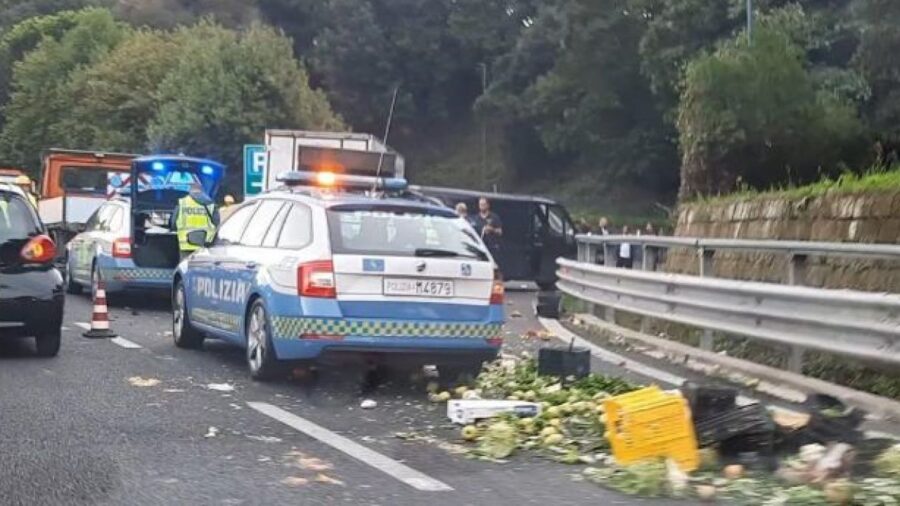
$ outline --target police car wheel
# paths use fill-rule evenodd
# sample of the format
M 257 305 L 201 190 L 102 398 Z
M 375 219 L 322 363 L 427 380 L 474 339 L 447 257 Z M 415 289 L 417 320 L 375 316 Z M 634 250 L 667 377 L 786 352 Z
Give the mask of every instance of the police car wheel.
M 247 345 L 246 349 L 248 366 L 253 380 L 269 380 L 278 374 L 279 370 L 272 346 L 270 327 L 265 307 L 262 300 L 258 299 L 252 305 L 247 317 L 246 332 Z
M 186 300 L 184 286 L 183 282 L 179 280 L 176 285 L 173 300 L 173 337 L 175 345 L 180 348 L 191 349 L 196 349 L 202 346 L 204 339 L 204 335 L 194 328 L 190 322 L 189 313 L 186 306 Z

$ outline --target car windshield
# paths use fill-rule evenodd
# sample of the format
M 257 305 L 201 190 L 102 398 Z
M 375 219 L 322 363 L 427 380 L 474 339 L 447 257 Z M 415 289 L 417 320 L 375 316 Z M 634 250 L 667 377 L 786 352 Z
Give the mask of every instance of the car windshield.
M 19 196 L 8 193 L 0 192 L 0 246 L 11 241 L 20 241 L 38 233 L 39 229 L 27 202 Z
M 333 252 L 339 254 L 371 254 L 401 256 L 430 256 L 475 258 L 486 261 L 489 257 L 483 244 L 468 224 L 460 218 L 443 215 L 432 215 L 414 209 L 376 210 L 352 210 L 332 209 L 327 212 Z

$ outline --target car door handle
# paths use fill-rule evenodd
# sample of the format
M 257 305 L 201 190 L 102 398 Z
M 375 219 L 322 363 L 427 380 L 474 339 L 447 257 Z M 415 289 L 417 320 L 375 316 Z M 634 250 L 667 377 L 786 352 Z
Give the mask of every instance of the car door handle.
M 221 266 L 222 262 L 222 261 L 217 260 L 212 262 L 214 266 Z
M 256 262 L 249 262 L 245 264 L 245 267 L 250 270 L 254 270 L 257 269 L 258 265 Z

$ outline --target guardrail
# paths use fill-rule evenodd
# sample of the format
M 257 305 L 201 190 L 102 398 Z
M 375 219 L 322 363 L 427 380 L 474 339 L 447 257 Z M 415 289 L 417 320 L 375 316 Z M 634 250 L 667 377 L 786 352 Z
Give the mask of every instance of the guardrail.
M 697 247 L 701 261 L 701 274 L 710 252 L 716 249 L 766 250 L 806 255 L 813 254 L 900 258 L 900 247 L 868 245 L 766 241 L 740 241 L 624 236 L 579 236 L 579 261 L 559 258 L 558 289 L 592 306 L 602 306 L 604 318 L 613 322 L 617 310 L 696 327 L 705 330 L 700 347 L 711 351 L 713 332 L 750 338 L 786 346 L 790 349 L 789 370 L 801 373 L 805 350 L 815 350 L 866 361 L 894 365 L 900 364 L 900 295 L 824 289 L 651 272 L 595 265 L 590 246 L 604 245 L 606 260 L 612 260 L 611 247 L 626 240 L 645 248 L 644 265 L 647 271 L 656 257 L 647 258 L 647 247 Z M 763 247 L 754 249 L 751 242 Z
M 750 252 L 783 254 L 786 259 L 786 275 L 787 285 L 801 285 L 805 283 L 808 257 L 835 257 L 891 260 L 900 261 L 900 245 L 766 240 L 749 240 L 658 236 L 578 235 L 578 260 L 595 264 L 601 257 L 606 266 L 616 265 L 617 247 L 623 243 L 631 244 L 633 248 L 642 248 L 643 262 L 635 267 L 643 270 L 656 271 L 661 261 L 663 251 L 672 248 L 692 249 L 696 252 L 700 276 L 713 277 L 713 259 L 716 252 L 725 250 Z M 602 257 L 598 256 L 598 252 L 602 252 Z

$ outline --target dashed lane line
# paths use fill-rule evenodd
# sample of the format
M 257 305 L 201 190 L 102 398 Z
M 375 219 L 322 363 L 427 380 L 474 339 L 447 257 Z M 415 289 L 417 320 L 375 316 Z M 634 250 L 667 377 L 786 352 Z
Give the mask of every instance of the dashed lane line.
M 440 481 L 430 477 L 382 454 L 372 450 L 316 424 L 271 404 L 259 402 L 247 402 L 248 406 L 257 411 L 344 453 L 418 490 L 431 492 L 446 491 L 454 491 L 452 487 Z
M 111 342 L 123 348 L 128 349 L 140 349 L 143 347 L 138 344 L 121 337 L 116 337 L 112 339 L 111 338 Z

